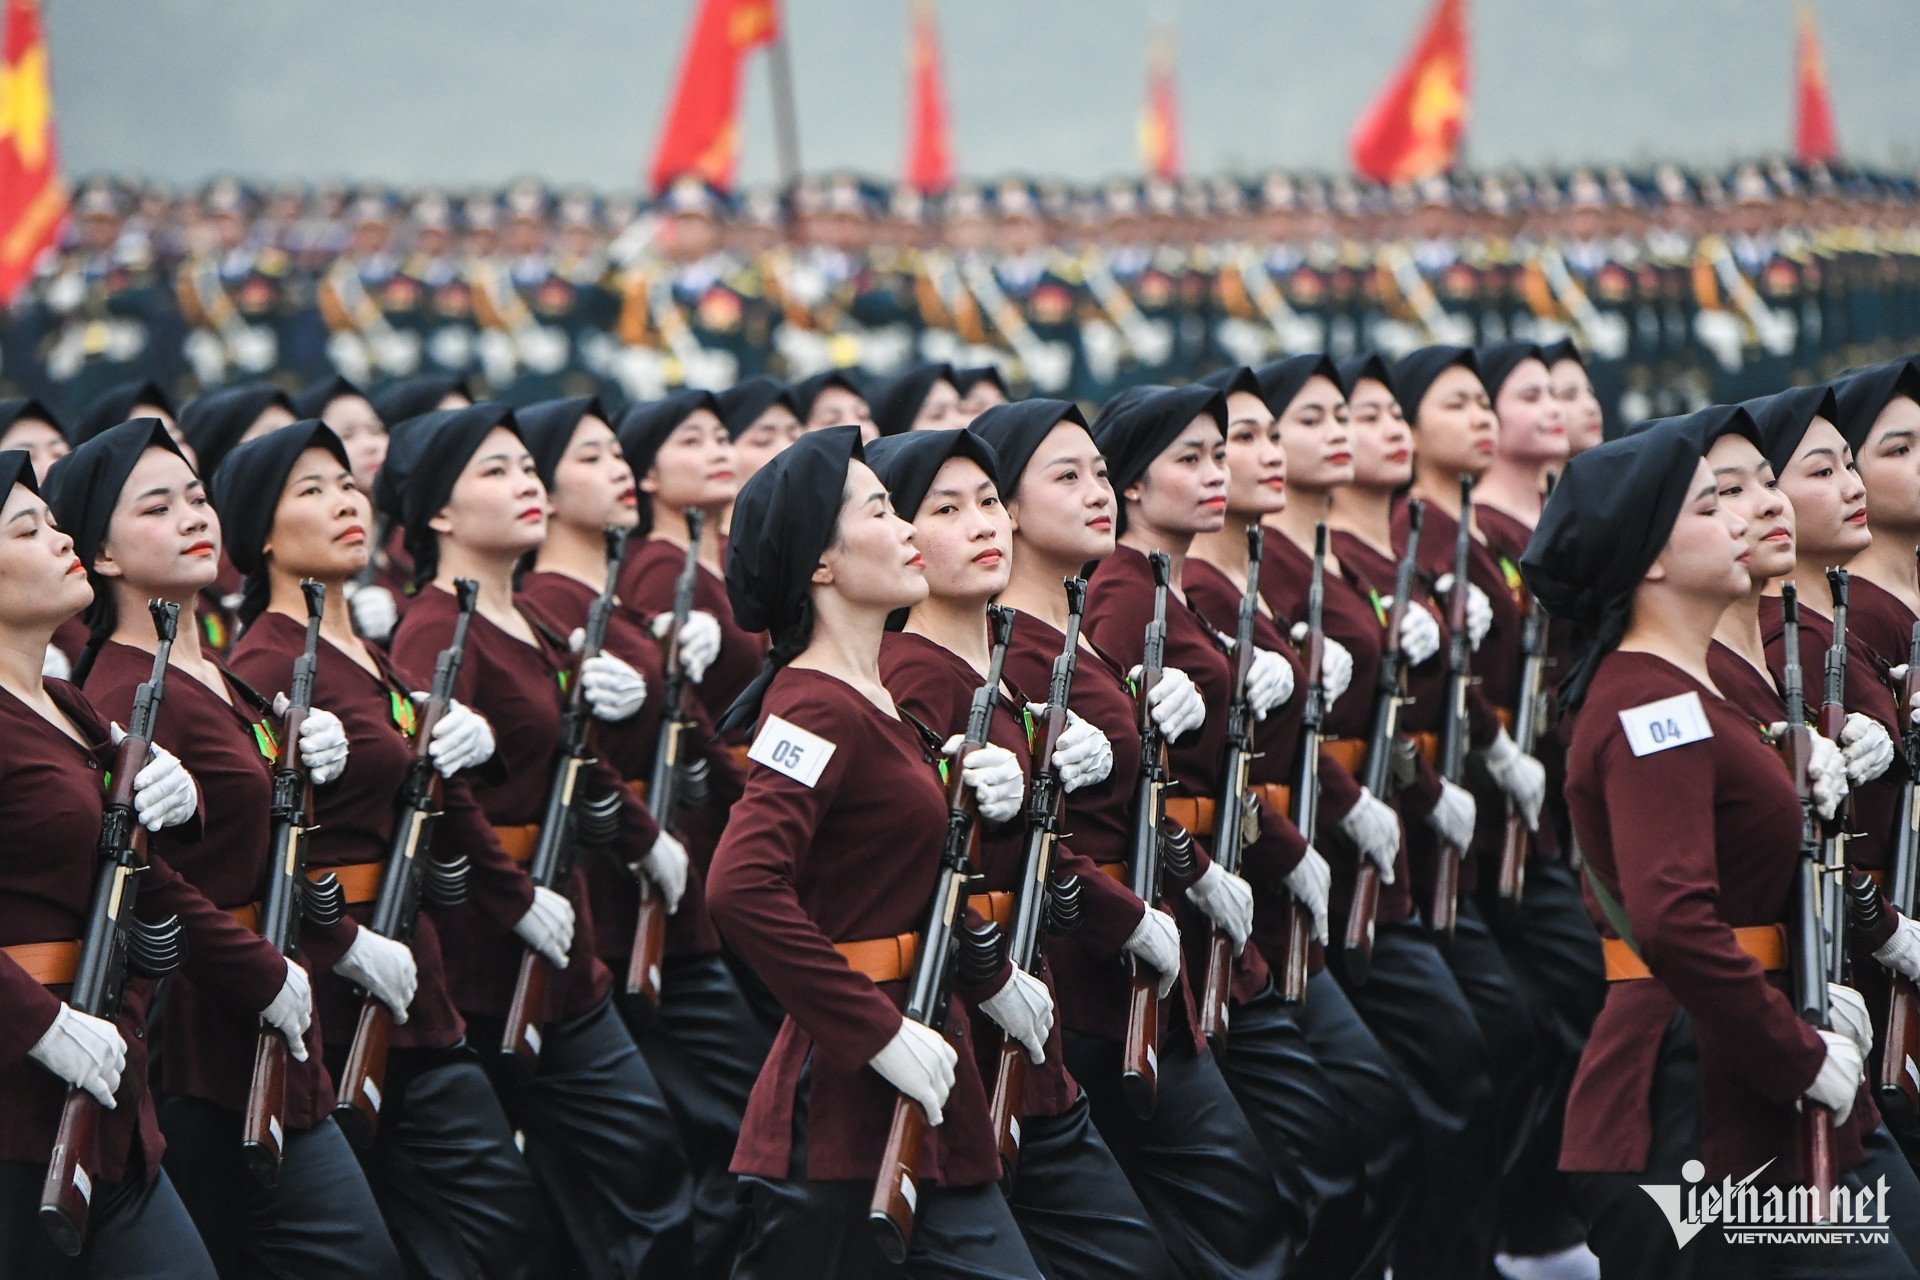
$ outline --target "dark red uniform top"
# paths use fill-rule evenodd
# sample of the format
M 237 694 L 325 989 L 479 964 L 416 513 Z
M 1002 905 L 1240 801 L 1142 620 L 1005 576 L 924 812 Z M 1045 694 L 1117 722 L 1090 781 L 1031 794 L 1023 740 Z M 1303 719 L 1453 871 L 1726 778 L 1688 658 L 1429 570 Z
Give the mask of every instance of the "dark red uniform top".
M 262 750 L 260 734 L 269 724 L 249 692 L 227 680 L 229 703 L 185 670 L 172 666 L 153 740 L 180 759 L 199 787 L 205 817 L 198 832 L 175 828 L 153 834 L 149 847 L 217 907 L 228 910 L 260 900 L 271 851 L 272 764 Z M 284 968 L 265 1000 L 257 1004 L 235 1003 L 230 985 L 184 971 L 169 982 L 163 1029 L 160 1087 L 163 1091 L 206 1100 L 235 1111 L 244 1110 L 250 1088 L 259 1015 L 284 981 Z M 111 641 L 102 647 L 87 677 L 88 694 L 102 713 L 123 722 L 130 713 L 137 687 L 151 675 L 154 658 L 148 651 Z M 306 1034 L 308 1062 L 288 1061 L 284 1125 L 294 1131 L 308 1130 L 331 1113 L 335 1098 L 320 1058 L 321 1023 L 317 1013 Z M 359 925 L 345 919 L 331 930 L 299 926 L 294 960 L 312 973 L 326 972 L 344 953 Z
M 1920 620 L 1898 597 L 1859 574 L 1850 575 L 1849 607 L 1849 645 L 1858 644 L 1883 672 L 1889 667 L 1907 663 L 1911 650 L 1913 628 Z
M 776 675 L 764 699 L 761 732 L 781 738 L 774 716 L 831 747 L 811 786 L 769 765 L 754 763 L 714 859 L 708 886 L 710 910 L 725 939 L 770 989 L 787 1014 L 752 1092 L 731 1168 L 741 1175 L 822 1180 L 872 1179 L 879 1166 L 897 1091 L 867 1065 L 901 1028 L 905 982 L 875 983 L 851 967 L 832 943 L 890 937 L 922 928 L 938 876 L 947 816 L 945 793 L 916 728 L 886 714 L 850 685 L 823 672 L 788 667 Z M 926 1130 L 920 1176 L 950 1187 L 997 1181 L 1000 1169 L 964 1006 L 956 994 L 949 1002 L 945 1030 L 959 1058 L 941 1126 Z M 807 1168 L 790 1169 L 796 1101 L 807 1071 Z
M 1714 640 L 1708 652 L 1708 671 L 1721 695 L 1760 725 L 1767 726 L 1785 720 L 1784 701 L 1769 672 L 1758 670 L 1743 656 L 1722 642 Z
M 1789 922 L 1801 825 L 1799 804 L 1785 764 L 1748 715 L 1666 661 L 1648 654 L 1616 652 L 1601 662 L 1577 718 L 1569 765 L 1569 806 L 1590 877 L 1597 877 L 1623 908 L 1652 979 L 1612 983 L 1581 1059 L 1567 1107 L 1560 1168 L 1571 1171 L 1632 1172 L 1644 1169 L 1651 1136 L 1650 1093 L 1659 1044 L 1676 1006 L 1688 1012 L 1700 1059 L 1700 1141 L 1708 1182 L 1745 1176 L 1774 1159 L 1763 1180 L 1805 1181 L 1796 1149 L 1796 1101 L 1812 1083 L 1826 1054 L 1818 1034 L 1795 1014 L 1779 974 L 1769 974 L 1736 943 L 1733 928 Z M 1621 714 L 1669 698 L 1696 696 L 1711 736 L 1635 756 Z M 1861 1162 L 1860 1135 L 1879 1122 L 1864 1084 L 1846 1126 L 1835 1126 L 1836 1160 L 1843 1170 Z M 1589 889 L 1588 911 L 1608 934 L 1605 917 Z
M 721 630 L 721 649 L 697 687 L 697 697 L 715 723 L 760 671 L 769 644 L 764 634 L 744 631 L 735 623 L 724 580 L 701 563 L 696 576 L 693 607 L 716 617 Z M 648 621 L 672 610 L 675 588 L 685 562 L 686 548 L 655 537 L 633 547 L 619 579 L 619 597 Z M 721 555 L 724 563 L 726 543 L 722 538 Z M 744 733 L 734 735 L 738 741 L 746 741 Z

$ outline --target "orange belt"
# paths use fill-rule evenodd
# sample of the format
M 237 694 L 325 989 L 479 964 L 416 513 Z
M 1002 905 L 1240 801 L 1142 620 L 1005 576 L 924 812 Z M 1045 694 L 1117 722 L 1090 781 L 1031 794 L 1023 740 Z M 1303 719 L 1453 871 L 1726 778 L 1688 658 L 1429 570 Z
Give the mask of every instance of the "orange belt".
M 851 968 L 877 983 L 897 981 L 905 978 L 910 971 L 919 948 L 919 934 L 910 932 L 887 938 L 835 943 L 835 947 L 846 959 Z
M 1496 707 L 1497 718 L 1502 727 L 1511 732 L 1513 725 L 1514 713 L 1511 709 L 1504 707 Z
M 1321 741 L 1322 752 L 1330 757 L 1350 774 L 1357 777 L 1364 767 L 1368 745 L 1363 739 L 1334 739 Z
M 736 769 L 743 775 L 748 771 L 750 745 L 740 745 L 734 744 L 727 747 L 728 753 Z
M 1878 869 L 1867 869 L 1860 872 L 1877 887 L 1884 888 L 1888 872 Z
M 76 975 L 82 945 L 77 941 L 52 941 L 11 945 L 0 949 L 9 958 L 19 965 L 33 981 L 45 986 L 71 984 Z
M 529 862 L 538 843 L 540 827 L 537 823 L 520 826 L 493 827 L 494 832 L 503 850 L 512 861 L 522 864 Z
M 350 906 L 373 902 L 378 896 L 385 870 L 384 862 L 368 862 L 308 870 L 309 879 L 319 879 L 330 873 L 335 874 L 343 891 L 345 903 Z
M 1215 815 L 1215 801 L 1210 797 L 1168 797 L 1163 800 L 1164 815 L 1176 822 L 1190 833 L 1202 839 L 1209 839 L 1213 835 Z
M 968 899 L 968 905 L 983 916 L 992 919 L 1003 931 L 1008 925 L 1011 918 L 1014 897 L 1010 891 L 990 891 L 982 894 L 970 895 Z
M 1734 929 L 1735 938 L 1742 951 L 1756 959 L 1765 971 L 1777 971 L 1786 968 L 1786 927 L 1780 924 L 1738 927 Z M 1602 939 L 1607 979 L 1611 982 L 1632 981 L 1650 978 L 1652 974 L 1644 963 L 1621 939 L 1608 937 Z
M 1290 816 L 1291 789 L 1288 785 L 1275 783 L 1251 784 L 1251 791 L 1264 800 L 1280 816 Z
M 1128 879 L 1128 868 L 1122 863 L 1096 864 L 1100 873 L 1118 882 L 1125 883 Z
M 633 779 L 626 783 L 626 789 L 640 802 L 644 805 L 647 797 L 649 782 L 644 779 Z
M 1439 747 L 1439 734 L 1435 732 L 1419 732 L 1411 735 L 1419 757 L 1430 766 L 1437 760 Z

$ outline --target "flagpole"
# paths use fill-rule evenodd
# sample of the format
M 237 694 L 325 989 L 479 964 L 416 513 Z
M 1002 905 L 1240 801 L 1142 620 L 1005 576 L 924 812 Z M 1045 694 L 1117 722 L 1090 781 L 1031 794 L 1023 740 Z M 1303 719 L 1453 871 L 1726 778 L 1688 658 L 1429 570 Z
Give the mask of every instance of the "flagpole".
M 797 190 L 801 175 L 801 166 L 796 104 L 790 54 L 783 21 L 768 50 L 771 94 L 775 121 L 777 163 L 785 200 L 790 203 Z

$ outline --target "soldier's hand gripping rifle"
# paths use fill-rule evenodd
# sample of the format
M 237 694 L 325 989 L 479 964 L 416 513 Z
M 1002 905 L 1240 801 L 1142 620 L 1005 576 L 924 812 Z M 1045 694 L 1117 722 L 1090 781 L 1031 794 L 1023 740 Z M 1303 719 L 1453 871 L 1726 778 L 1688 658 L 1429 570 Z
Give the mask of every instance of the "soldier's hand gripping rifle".
M 429 753 L 434 731 L 450 708 L 479 591 L 476 580 L 462 578 L 454 583 L 458 611 L 450 644 L 438 654 L 427 700 L 416 716 L 411 758 L 400 794 L 395 828 L 368 926 L 380 935 L 405 944 L 412 940 L 423 901 L 445 909 L 466 900 L 467 856 L 433 856 L 434 829 L 443 807 L 443 781 Z M 394 1014 L 384 1001 L 369 992 L 364 997 L 338 1090 L 335 1120 L 357 1148 L 364 1150 L 376 1135 L 384 1091 Z
M 1376 797 L 1388 802 L 1392 794 L 1393 757 L 1398 743 L 1400 711 L 1407 701 L 1406 659 L 1399 640 L 1407 610 L 1414 607 L 1412 597 L 1425 505 L 1417 498 L 1409 501 L 1409 527 L 1405 549 L 1396 569 L 1392 604 L 1385 618 L 1381 658 L 1377 672 L 1362 783 Z M 1369 973 L 1379 890 L 1379 868 L 1367 857 L 1358 859 L 1354 890 L 1343 940 L 1343 955 L 1348 978 L 1363 983 Z
M 310 579 L 300 583 L 308 615 L 302 656 L 294 664 L 289 702 L 280 727 L 280 749 L 273 776 L 271 847 L 260 911 L 260 935 L 293 964 L 302 920 L 322 929 L 338 924 L 344 911 L 344 894 L 333 873 L 310 883 L 305 871 L 306 847 L 314 816 L 311 775 L 300 748 L 300 731 L 311 708 L 320 627 L 326 600 L 326 587 Z M 281 1030 L 263 1021 L 257 1031 L 252 1076 L 243 1120 L 242 1151 L 255 1180 L 270 1187 L 277 1178 L 284 1139 L 284 1116 L 288 1044 Z
M 997 607 L 988 611 L 994 634 L 987 678 L 972 694 L 964 740 L 950 765 L 947 782 L 948 822 L 935 889 L 908 978 L 904 1016 L 936 1032 L 945 1031 L 956 952 L 960 940 L 977 823 L 976 797 L 964 780 L 964 762 L 971 753 L 987 745 L 993 712 L 997 701 L 1012 622 L 1011 612 Z M 869 1226 L 883 1255 L 896 1265 L 904 1261 L 911 1242 L 918 1191 L 916 1170 L 927 1116 L 918 1104 L 903 1094 L 896 1098 L 881 1162 L 868 1209 Z
M 178 620 L 178 606 L 170 602 L 149 601 L 158 641 L 150 679 L 137 688 L 126 728 L 107 779 L 107 795 L 97 847 L 98 868 L 68 1005 L 78 1012 L 109 1021 L 119 1016 L 126 974 L 158 978 L 178 967 L 182 933 L 177 918 L 151 925 L 133 915 L 140 877 L 146 869 L 147 831 L 138 823 L 134 807 L 134 778 L 149 761 L 155 720 L 163 699 L 167 669 Z M 85 1088 L 67 1089 L 37 1212 L 41 1223 L 64 1254 L 78 1255 L 86 1238 L 93 1183 L 88 1164 L 94 1159 L 100 1104 Z
M 1536 752 L 1550 700 L 1546 695 L 1545 673 L 1547 659 L 1548 619 L 1539 599 L 1530 593 L 1521 633 L 1521 673 L 1513 736 L 1518 751 L 1530 756 Z M 1499 908 L 1512 913 L 1523 903 L 1526 860 L 1533 841 L 1518 803 L 1509 798 L 1496 889 Z M 1549 474 L 1546 493 L 1551 497 L 1553 477 Z

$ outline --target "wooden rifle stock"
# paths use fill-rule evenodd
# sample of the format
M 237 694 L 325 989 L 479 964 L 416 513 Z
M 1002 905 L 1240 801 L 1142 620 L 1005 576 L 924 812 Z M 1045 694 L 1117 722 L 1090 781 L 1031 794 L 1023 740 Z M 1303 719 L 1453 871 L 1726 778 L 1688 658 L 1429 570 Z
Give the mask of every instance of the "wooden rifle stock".
M 1170 582 L 1170 561 L 1163 551 L 1149 553 L 1155 584 L 1153 615 L 1147 627 L 1137 701 L 1142 749 L 1142 766 L 1136 792 L 1130 866 L 1130 889 L 1144 902 L 1158 902 L 1164 790 L 1167 774 L 1165 742 L 1151 714 L 1150 697 L 1164 670 L 1166 600 Z M 1151 1116 L 1157 1091 L 1157 1049 L 1159 1041 L 1158 977 L 1143 961 L 1129 960 L 1130 982 L 1122 1061 L 1122 1091 L 1136 1116 Z

